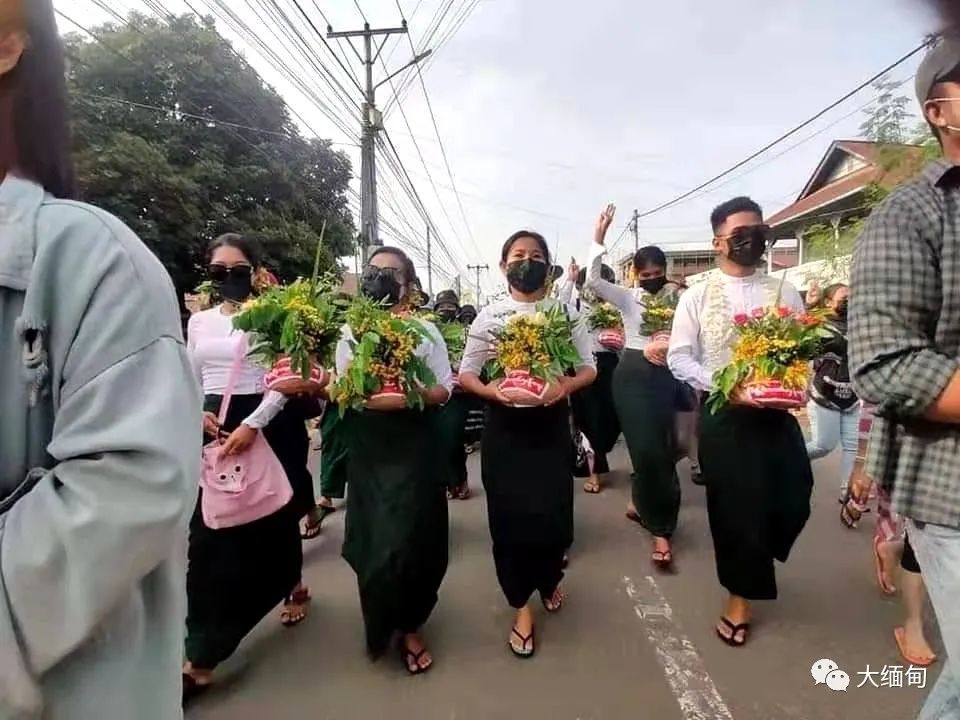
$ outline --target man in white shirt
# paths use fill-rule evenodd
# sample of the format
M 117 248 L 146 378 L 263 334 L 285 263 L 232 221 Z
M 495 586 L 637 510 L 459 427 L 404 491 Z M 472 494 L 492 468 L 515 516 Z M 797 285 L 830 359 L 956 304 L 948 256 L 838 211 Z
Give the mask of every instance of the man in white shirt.
M 730 404 L 714 413 L 705 409 L 701 415 L 700 461 L 707 488 L 707 503 L 719 581 L 730 594 L 716 633 L 729 645 L 739 647 L 746 643 L 751 617 L 751 601 L 777 598 L 774 559 L 784 562 L 808 517 L 813 478 L 803 436 L 795 418 L 786 411 L 759 407 L 739 391 Z M 794 287 L 757 272 L 768 246 L 769 228 L 764 224 L 761 208 L 749 198 L 738 197 L 717 207 L 711 217 L 719 273 L 682 294 L 676 311 L 667 359 L 674 376 L 701 391 L 712 391 L 714 373 L 729 363 L 737 336 L 733 319 L 736 314 L 746 314 L 778 303 L 798 313 L 805 312 L 804 302 Z

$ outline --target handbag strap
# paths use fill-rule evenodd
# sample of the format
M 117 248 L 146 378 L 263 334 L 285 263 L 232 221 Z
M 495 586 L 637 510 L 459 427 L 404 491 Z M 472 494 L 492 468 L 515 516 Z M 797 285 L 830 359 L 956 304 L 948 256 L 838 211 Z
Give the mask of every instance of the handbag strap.
M 225 421 L 229 407 L 236 384 L 241 364 L 246 353 L 247 345 L 246 334 L 242 334 L 235 351 L 233 360 L 222 399 L 218 419 L 218 424 L 222 426 Z

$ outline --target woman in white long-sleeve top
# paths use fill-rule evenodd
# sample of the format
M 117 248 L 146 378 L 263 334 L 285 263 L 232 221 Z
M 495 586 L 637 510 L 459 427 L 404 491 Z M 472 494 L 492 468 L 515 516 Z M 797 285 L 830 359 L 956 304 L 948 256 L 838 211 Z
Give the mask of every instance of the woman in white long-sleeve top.
M 741 394 L 716 414 L 704 409 L 700 418 L 701 427 L 699 453 L 707 491 L 707 505 L 719 582 L 731 594 L 716 631 L 727 644 L 739 647 L 746 642 L 751 618 L 750 601 L 775 599 L 777 595 L 774 560 L 785 561 L 810 512 L 809 502 L 813 478 L 802 432 L 795 418 L 787 411 L 757 407 Z M 686 292 L 678 301 L 667 360 L 676 377 L 707 393 L 714 387 L 713 375 L 729 362 L 736 339 L 734 316 L 772 306 L 780 297 L 780 304 L 802 314 L 806 308 L 795 288 L 756 270 L 767 248 L 768 229 L 763 223 L 761 208 L 749 198 L 736 198 L 718 207 L 711 217 L 719 272 Z
M 300 400 L 288 400 L 284 395 L 263 389 L 265 370 L 244 357 L 238 368 L 224 425 L 218 425 L 217 412 L 229 383 L 232 366 L 245 335 L 233 329 L 233 316 L 253 292 L 253 277 L 260 264 L 258 247 L 252 239 L 235 233 L 218 237 L 210 246 L 208 272 L 223 303 L 189 318 L 187 344 L 204 396 L 203 428 L 208 441 L 222 436 L 226 455 L 243 451 L 261 432 L 276 455 L 294 491 L 292 502 L 277 512 L 243 525 L 219 529 L 207 528 L 201 510 L 202 492 L 190 528 L 187 582 L 188 609 L 184 675 L 184 696 L 187 701 L 210 685 L 213 670 L 233 653 L 243 638 L 279 603 L 284 603 L 280 622 L 289 627 L 304 620 L 310 592 L 300 582 L 303 555 L 298 520 L 314 506 L 312 480 L 307 465 L 309 442 Z
M 554 306 L 560 301 L 546 298 L 550 251 L 542 235 L 529 231 L 520 231 L 511 236 L 503 246 L 500 266 L 510 286 L 510 296 L 483 309 L 470 328 L 460 370 L 461 387 L 488 402 L 482 449 L 482 470 L 497 577 L 505 597 L 516 614 L 509 641 L 510 648 L 519 657 L 531 657 L 535 650 L 533 614 L 528 604 L 533 593 L 538 591 L 547 612 L 559 612 L 564 599 L 560 586 L 563 576 L 564 556 L 573 539 L 573 485 L 568 396 L 591 384 L 596 376 L 589 332 L 573 311 L 567 310 L 575 322 L 572 339 L 581 357 L 574 377 L 563 377 L 549 386 L 546 396 L 534 407 L 515 407 L 509 390 L 500 391 L 498 381 L 487 383 L 480 379 L 485 362 L 492 357 L 494 335 L 512 315 L 534 313 L 540 308 Z
M 339 430 L 346 451 L 345 466 L 350 495 L 347 505 L 343 556 L 356 572 L 368 653 L 374 660 L 385 654 L 394 635 L 399 635 L 401 656 L 409 674 L 420 674 L 432 667 L 433 660 L 420 634 L 437 601 L 448 562 L 448 512 L 445 488 L 446 466 L 438 452 L 441 430 L 436 407 L 448 402 L 454 383 L 446 345 L 434 324 L 421 320 L 430 335 L 413 351 L 424 360 L 435 376 L 434 386 L 420 389 L 426 410 L 408 408 L 404 396 L 372 397 L 362 411 L 347 410 Z M 407 313 L 416 279 L 414 265 L 403 251 L 383 245 L 372 254 L 361 278 L 360 291 L 387 306 L 395 313 Z M 337 372 L 342 374 L 348 371 L 353 355 L 353 336 L 346 325 L 336 351 Z
M 0 588 L 0 719 L 170 720 L 179 717 L 186 532 L 200 471 L 199 396 L 186 352 L 174 287 L 162 265 L 128 227 L 105 211 L 75 200 L 63 55 L 51 0 L 0 1 Z
M 620 434 L 620 428 L 614 401 L 612 384 L 613 376 L 619 360 L 619 352 L 603 345 L 599 340 L 602 330 L 590 331 L 597 374 L 597 378 L 592 384 L 571 396 L 571 404 L 575 426 L 587 439 L 593 454 L 593 463 L 588 468 L 589 476 L 582 489 L 591 495 L 602 491 L 602 477 L 609 472 L 608 454 L 612 451 Z M 560 301 L 574 307 L 585 318 L 591 311 L 591 301 L 596 302 L 595 294 L 585 288 L 586 280 L 586 268 L 580 268 L 572 261 L 566 282 L 558 293 Z M 615 282 L 615 273 L 608 265 L 602 265 L 601 278 L 610 282 Z M 577 289 L 577 298 L 572 296 Z
M 614 214 L 614 206 L 608 206 L 598 220 L 588 262 L 585 287 L 620 310 L 623 317 L 626 345 L 613 376 L 613 395 L 621 429 L 625 438 L 633 467 L 632 498 L 627 517 L 643 525 L 653 536 L 652 560 L 660 568 L 668 568 L 673 560 L 671 538 L 677 526 L 681 492 L 676 470 L 677 453 L 676 408 L 678 385 L 666 365 L 667 342 L 646 337 L 642 330 L 646 299 L 679 292 L 679 288 L 666 278 L 666 258 L 661 250 L 653 246 L 641 248 L 634 257 L 633 266 L 639 287 L 632 290 L 602 279 L 602 260 L 606 252 L 604 242 Z

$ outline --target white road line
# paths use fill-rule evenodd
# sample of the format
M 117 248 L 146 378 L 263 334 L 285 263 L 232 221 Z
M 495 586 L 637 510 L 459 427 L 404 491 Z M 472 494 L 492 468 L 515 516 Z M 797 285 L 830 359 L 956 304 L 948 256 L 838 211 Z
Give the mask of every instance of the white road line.
M 647 575 L 639 588 L 629 577 L 624 576 L 623 583 L 626 593 L 634 603 L 634 610 L 643 623 L 648 639 L 655 650 L 667 680 L 682 712 L 684 720 L 733 720 L 732 714 L 720 695 L 693 643 L 686 637 L 674 621 L 672 609 L 664 597 L 653 577 Z

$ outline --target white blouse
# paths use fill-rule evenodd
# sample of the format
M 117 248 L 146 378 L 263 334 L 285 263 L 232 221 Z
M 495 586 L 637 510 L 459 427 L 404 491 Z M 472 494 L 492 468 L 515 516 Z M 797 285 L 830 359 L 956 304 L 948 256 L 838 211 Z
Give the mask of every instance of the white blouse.
M 783 283 L 781 291 L 779 280 L 759 273 L 746 277 L 739 277 L 718 273 L 719 277 L 709 279 L 689 289 L 680 297 L 674 318 L 667 359 L 669 368 L 675 377 L 699 390 L 708 391 L 712 389 L 714 373 L 724 367 L 730 360 L 736 336 L 732 318 L 738 314 L 750 314 L 754 309 L 769 307 L 775 301 L 777 291 L 781 292 L 780 304 L 800 313 L 805 312 L 805 305 L 798 291 L 788 283 Z M 720 338 L 719 347 L 711 348 L 707 336 Z
M 233 328 L 232 316 L 225 315 L 220 306 L 193 314 L 188 321 L 187 336 L 188 351 L 196 375 L 206 395 L 222 395 L 225 391 L 237 349 L 243 334 Z M 253 395 L 263 393 L 263 380 L 266 370 L 252 363 L 248 358 L 243 358 L 239 367 L 233 391 L 234 395 Z M 254 429 L 263 429 L 286 405 L 286 397 L 279 393 L 270 391 L 265 394 L 260 406 L 242 423 Z
M 445 388 L 448 393 L 452 392 L 454 381 L 453 374 L 449 360 L 448 349 L 439 330 L 431 321 L 419 320 L 426 328 L 431 338 L 423 341 L 414 351 L 415 355 L 424 360 L 436 378 L 436 384 Z M 349 325 L 344 325 L 341 330 L 341 337 L 336 347 L 335 360 L 337 373 L 341 376 L 346 373 L 353 358 L 353 352 L 351 344 L 355 341 Z
M 594 242 L 591 247 L 586 278 L 585 287 L 590 289 L 600 298 L 618 308 L 623 316 L 626 349 L 643 350 L 650 338 L 642 334 L 643 316 L 645 309 L 645 299 L 651 295 L 641 288 L 630 289 L 602 279 L 601 272 L 604 258 L 607 251 L 606 247 Z
M 494 356 L 493 340 L 495 331 L 503 328 L 508 318 L 518 314 L 533 314 L 539 309 L 553 307 L 561 302 L 555 299 L 545 299 L 537 303 L 521 302 L 508 297 L 482 309 L 470 327 L 460 369 L 461 373 L 469 373 L 479 376 L 486 362 Z M 591 337 L 586 325 L 574 309 L 567 307 L 570 318 L 574 321 L 573 342 L 581 358 L 577 369 L 587 367 L 595 369 Z
M 584 292 L 576 293 L 579 301 L 579 307 L 574 300 L 575 288 L 575 283 L 568 279 L 560 289 L 558 295 L 559 301 L 573 308 L 578 308 L 578 311 L 585 322 L 592 308 L 591 304 L 583 298 Z M 591 335 L 592 345 L 592 350 L 594 354 L 603 352 L 612 353 L 614 351 L 602 345 L 599 341 L 599 336 L 602 330 L 590 330 L 587 323 L 587 327 Z

